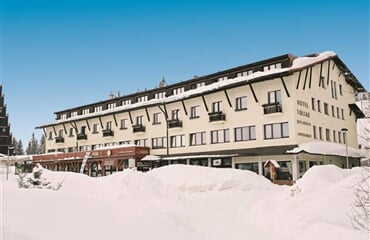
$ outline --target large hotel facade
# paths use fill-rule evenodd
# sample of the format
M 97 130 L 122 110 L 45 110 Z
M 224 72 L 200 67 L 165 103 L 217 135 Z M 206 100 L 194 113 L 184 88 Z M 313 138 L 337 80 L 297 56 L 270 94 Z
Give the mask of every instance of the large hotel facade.
M 259 174 L 273 178 L 270 166 L 289 170 L 289 177 L 296 181 L 310 166 L 324 164 L 333 164 L 343 167 L 359 166 L 361 157 L 357 143 L 356 120 L 364 115 L 355 103 L 356 92 L 365 92 L 364 88 L 339 57 L 333 51 L 301 57 L 288 54 L 199 77 L 169 85 L 164 81 L 156 88 L 124 96 L 112 96 L 107 100 L 56 112 L 56 122 L 37 127 L 43 130 L 46 137 L 46 149 L 48 154 L 38 157 L 34 155 L 34 160 L 52 169 L 77 171 L 84 159 L 89 166 L 85 171 L 92 175 L 100 173 L 104 175 L 131 166 L 135 166 L 144 170 L 153 167 L 176 163 L 220 167 L 229 167 L 252 170 Z

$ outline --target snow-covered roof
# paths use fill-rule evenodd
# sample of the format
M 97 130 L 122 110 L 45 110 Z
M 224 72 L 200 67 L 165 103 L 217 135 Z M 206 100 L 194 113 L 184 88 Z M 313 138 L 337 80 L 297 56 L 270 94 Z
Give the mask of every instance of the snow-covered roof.
M 276 160 L 268 160 L 264 165 L 265 168 L 269 163 L 273 164 L 276 168 L 280 168 L 280 166 Z
M 208 93 L 224 87 L 231 86 L 239 83 L 252 81 L 269 76 L 273 76 L 277 74 L 287 73 L 287 74 L 312 65 L 331 58 L 337 56 L 335 52 L 327 51 L 320 54 L 314 56 L 306 57 L 298 57 L 294 59 L 291 67 L 270 69 L 271 70 L 258 71 L 246 76 L 241 76 L 223 81 L 219 81 L 212 84 L 202 86 L 195 89 L 191 89 L 183 92 L 179 94 L 173 95 L 160 99 L 152 99 L 147 101 L 134 103 L 127 105 L 119 106 L 115 108 L 83 115 L 79 115 L 65 119 L 57 120 L 56 124 L 59 124 L 82 119 L 91 118 L 97 116 L 102 116 L 133 109 L 141 107 L 172 102 L 173 102 Z M 36 128 L 41 128 L 49 126 L 56 125 L 54 124 L 45 124 Z
M 291 150 L 289 150 L 285 153 L 298 153 L 303 152 L 315 154 L 330 155 L 336 156 L 340 156 L 344 157 L 347 156 L 346 146 L 341 144 L 332 143 L 326 142 L 308 142 L 300 144 L 299 145 L 299 146 Z M 348 148 L 348 156 L 350 157 L 359 158 L 364 157 L 364 155 L 362 151 L 349 147 Z

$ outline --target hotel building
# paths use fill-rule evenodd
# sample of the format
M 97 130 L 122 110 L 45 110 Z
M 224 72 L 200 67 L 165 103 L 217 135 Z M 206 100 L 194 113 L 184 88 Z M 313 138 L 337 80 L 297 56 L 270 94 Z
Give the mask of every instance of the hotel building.
M 74 156 L 75 164 L 82 161 L 83 155 L 75 155 L 80 152 L 87 152 L 93 156 L 106 149 L 95 167 L 88 166 L 105 175 L 107 171 L 119 170 L 128 166 L 129 157 L 120 156 L 117 149 L 133 148 L 131 158 L 136 160 L 130 163 L 143 170 L 169 164 L 186 164 L 244 169 L 248 169 L 265 176 L 269 175 L 268 162 L 278 167 L 283 166 L 289 170 L 289 177 L 296 181 L 310 166 L 324 164 L 334 164 L 344 168 L 359 165 L 361 154 L 358 150 L 356 120 L 364 115 L 355 103 L 356 94 L 366 90 L 338 56 L 331 51 L 302 57 L 298 57 L 288 54 L 218 72 L 169 85 L 162 81 L 159 87 L 152 89 L 123 96 L 112 96 L 107 100 L 93 103 L 56 112 L 56 122 L 36 127 L 44 130 L 47 154 L 40 158 L 34 157 L 34 161 L 46 165 L 48 159 L 50 168 L 66 170 L 71 169 L 65 164 L 69 156 Z M 113 163 L 108 157 L 116 157 Z M 135 156 L 135 151 L 142 152 Z

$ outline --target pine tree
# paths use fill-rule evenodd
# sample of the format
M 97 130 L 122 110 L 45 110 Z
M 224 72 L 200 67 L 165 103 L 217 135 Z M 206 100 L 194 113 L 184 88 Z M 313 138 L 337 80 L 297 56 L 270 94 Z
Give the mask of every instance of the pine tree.
M 38 154 L 42 154 L 45 153 L 45 135 L 42 135 L 40 139 L 40 142 L 38 148 Z
M 31 140 L 29 142 L 28 146 L 26 150 L 26 152 L 28 155 L 37 154 L 39 146 L 37 139 L 36 140 L 35 135 L 33 132 Z
M 18 155 L 24 155 L 23 143 L 21 139 L 17 142 L 17 145 L 15 147 L 15 154 Z

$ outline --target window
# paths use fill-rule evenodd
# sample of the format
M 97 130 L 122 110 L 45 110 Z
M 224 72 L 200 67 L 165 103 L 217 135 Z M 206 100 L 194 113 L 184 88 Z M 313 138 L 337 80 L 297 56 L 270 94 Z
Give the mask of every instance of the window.
M 320 86 L 325 89 L 325 78 L 322 76 L 320 76 L 319 88 Z
M 312 110 L 316 111 L 315 110 L 315 101 L 316 103 L 315 98 L 311 98 Z
M 198 88 L 204 86 L 205 86 L 205 82 L 199 82 L 197 83 L 196 84 L 196 88 Z
M 176 136 L 171 136 L 170 139 L 170 144 L 171 148 L 184 147 L 185 147 L 185 135 L 174 135 Z
M 343 95 L 342 86 L 343 85 L 339 84 L 339 89 L 340 95 Z
M 121 141 L 120 140 L 119 145 L 126 145 L 131 144 L 131 141 L 130 140 L 124 140 L 126 141 Z
M 213 102 L 212 105 L 212 111 L 213 113 L 222 112 L 222 101 L 217 101 L 219 102 Z
M 152 149 L 161 149 L 166 148 L 166 137 L 159 137 L 155 138 L 152 138 Z
M 199 118 L 200 116 L 200 107 L 199 105 L 197 106 L 192 106 L 191 108 L 191 112 L 190 117 L 191 119 L 195 118 Z
M 340 118 L 340 112 L 339 107 L 336 107 L 337 117 L 339 120 Z
M 333 130 L 333 142 L 336 142 L 336 132 L 337 131 Z
M 223 81 L 228 79 L 228 77 L 226 76 L 222 77 L 220 77 L 219 76 L 218 81 Z
M 87 109 L 83 109 L 82 111 L 82 115 L 86 115 L 89 114 L 90 110 L 88 107 Z
M 71 128 L 69 130 L 69 137 L 73 137 L 74 135 L 74 130 L 75 129 Z
M 78 115 L 77 111 L 73 111 L 72 113 L 71 111 L 71 117 L 76 117 Z
M 344 109 L 341 109 L 341 112 L 342 120 L 344 120 Z
M 203 145 L 207 144 L 206 143 L 206 132 L 199 132 L 195 133 L 191 133 L 190 136 L 190 146 Z
M 108 111 L 110 109 L 112 109 L 116 108 L 116 103 L 109 103 L 107 106 Z
M 335 117 L 335 108 L 332 104 L 331 109 L 332 113 L 332 117 L 336 118 Z
M 173 94 L 175 95 L 180 94 L 184 92 L 184 87 L 180 87 L 180 88 L 173 89 Z
M 316 128 L 315 124 L 314 126 L 313 124 L 313 135 L 314 139 L 317 139 Z
M 282 102 L 281 95 L 281 91 L 279 90 L 275 90 L 277 91 L 272 91 L 268 92 L 268 103 L 271 104 L 281 104 Z
M 158 113 L 154 113 L 153 116 L 153 123 L 154 125 L 162 123 L 161 122 L 161 114 L 159 111 Z
M 93 134 L 98 133 L 99 129 L 99 125 L 100 124 L 96 123 L 94 124 L 93 125 L 93 132 L 91 133 L 95 133 Z
M 285 138 L 289 137 L 289 129 L 288 122 L 284 122 L 282 123 L 266 124 L 264 125 L 265 139 L 274 139 Z
M 112 128 L 112 121 L 108 121 L 107 123 L 106 121 L 106 130 L 111 130 Z
M 341 143 L 342 143 L 342 136 L 341 131 L 338 131 L 338 142 Z
M 322 140 L 323 140 L 322 129 L 322 127 L 319 127 L 319 139 Z
M 245 126 L 247 127 L 243 127 L 235 128 L 235 140 L 236 142 L 241 141 L 255 140 L 256 138 L 256 130 L 255 126 Z
M 230 142 L 229 131 L 229 129 L 224 129 L 220 130 L 217 130 L 211 131 L 211 142 L 212 144 L 219 143 L 223 143 Z
M 157 92 L 159 93 L 155 93 L 154 96 L 155 99 L 161 99 L 165 98 L 166 92 Z
M 102 106 L 95 106 L 94 108 L 94 112 L 101 112 L 102 110 Z
M 144 102 L 148 101 L 148 96 L 139 96 L 141 97 L 137 97 L 137 102 Z
M 330 115 L 329 114 L 328 104 L 326 103 L 324 103 L 324 112 L 326 115 Z
M 147 139 L 137 139 L 139 140 L 135 140 L 134 143 L 136 146 L 146 147 L 147 141 Z
M 120 124 L 120 129 L 127 129 L 128 127 L 128 119 L 121 119 Z
M 241 97 L 236 98 L 236 108 L 237 112 L 239 110 L 243 110 L 247 109 L 247 97 L 245 96 Z
M 122 106 L 126 106 L 131 104 L 131 99 L 127 99 L 122 101 Z
M 60 120 L 64 120 L 68 117 L 67 116 L 66 114 L 62 114 L 60 118 L 62 119 Z
M 86 126 L 81 126 L 81 134 L 85 134 L 86 130 Z
M 179 120 L 179 109 L 174 109 L 176 110 L 172 110 L 172 118 L 170 119 L 175 120 Z
M 338 99 L 337 94 L 337 85 L 335 81 L 334 82 L 334 98 L 337 99 Z
M 317 108 L 318 112 L 321 112 L 321 101 L 319 100 L 317 100 Z
M 330 129 L 326 129 L 326 141 L 330 141 Z
M 51 130 L 49 133 L 49 138 L 47 139 L 52 140 L 53 138 L 53 132 Z
M 57 136 L 62 137 L 63 137 L 63 134 L 64 130 L 62 129 L 59 130 L 59 135 Z
M 142 116 L 137 116 L 136 119 L 136 125 L 143 125 L 143 121 L 144 117 Z

